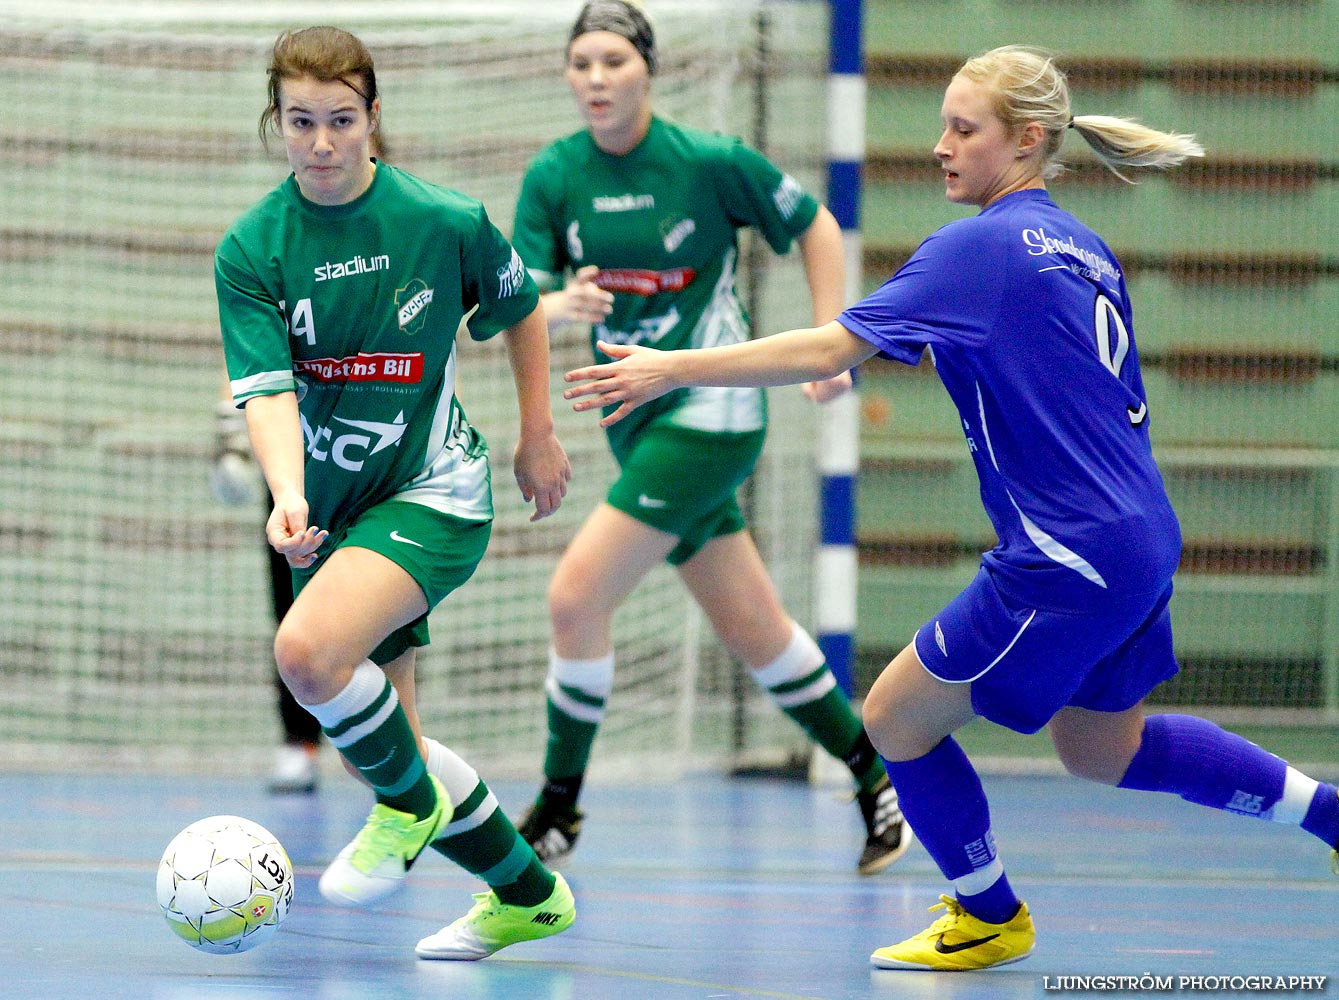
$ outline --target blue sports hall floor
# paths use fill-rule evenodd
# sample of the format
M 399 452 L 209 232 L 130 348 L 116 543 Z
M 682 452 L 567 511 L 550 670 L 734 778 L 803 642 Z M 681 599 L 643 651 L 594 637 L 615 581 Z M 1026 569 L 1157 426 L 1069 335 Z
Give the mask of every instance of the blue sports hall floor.
M 858 812 L 832 790 L 784 780 L 703 776 L 641 787 L 592 784 L 584 799 L 588 819 L 580 848 L 563 869 L 578 899 L 578 923 L 557 938 L 515 946 L 479 964 L 416 960 L 413 943 L 467 910 L 478 884 L 437 855 L 424 856 L 401 893 L 375 910 L 347 911 L 326 905 L 315 888 L 322 867 L 357 829 L 370 805 L 366 791 L 340 776 L 311 796 L 269 797 L 258 780 L 0 774 L 0 796 L 7 805 L 0 820 L 0 997 L 165 1000 L 468 998 L 544 1000 L 661 1000 L 1035 997 L 1077 992 L 1094 977 L 1171 977 L 1173 992 L 1259 996 L 1259 991 L 1192 988 L 1242 977 L 1328 976 L 1323 992 L 1339 996 L 1339 885 L 1322 844 L 1300 831 L 1203 810 L 1166 796 L 1120 792 L 1061 777 L 986 777 L 997 839 L 1014 885 L 1030 904 L 1038 929 L 1038 947 L 1025 962 L 982 973 L 888 972 L 867 965 L 870 951 L 923 929 L 944 884 L 919 844 L 885 874 L 863 879 L 853 872 L 860 834 Z M 216 813 L 242 814 L 267 826 L 286 846 L 297 872 L 295 908 L 273 939 L 247 954 L 219 957 L 196 953 L 171 935 L 155 906 L 155 868 L 164 846 L 187 822 Z M 533 787 L 502 781 L 494 789 L 512 816 L 524 806 Z

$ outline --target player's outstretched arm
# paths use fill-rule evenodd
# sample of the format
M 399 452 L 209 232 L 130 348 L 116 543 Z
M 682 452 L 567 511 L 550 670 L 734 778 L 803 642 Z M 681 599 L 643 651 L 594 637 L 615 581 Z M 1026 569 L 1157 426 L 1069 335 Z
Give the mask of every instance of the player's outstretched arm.
M 600 342 L 598 348 L 616 361 L 606 364 L 589 366 L 566 373 L 565 381 L 579 384 L 564 391 L 564 398 L 575 401 L 574 409 L 581 411 L 618 404 L 618 409 L 601 420 L 601 426 L 609 426 L 625 418 L 634 408 L 684 386 L 777 386 L 829 379 L 850 369 L 875 353 L 876 348 L 835 321 L 821 327 L 789 331 L 749 342 L 706 349 L 666 351 Z
M 543 307 L 539 304 L 528 316 L 502 333 L 507 348 L 520 410 L 520 431 L 514 455 L 514 471 L 518 486 L 525 500 L 535 502 L 535 510 L 530 520 L 535 521 L 548 516 L 558 509 L 566 492 L 571 475 L 570 463 L 556 435 L 550 400 L 548 333 Z

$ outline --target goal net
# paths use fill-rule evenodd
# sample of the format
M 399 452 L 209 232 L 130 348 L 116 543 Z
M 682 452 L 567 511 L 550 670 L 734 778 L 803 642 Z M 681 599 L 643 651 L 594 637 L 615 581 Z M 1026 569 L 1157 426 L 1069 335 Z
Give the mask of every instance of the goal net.
M 222 364 L 212 277 L 212 251 L 226 226 L 288 173 L 280 149 L 264 154 L 256 134 L 269 47 L 280 29 L 334 22 L 362 36 L 376 57 L 390 161 L 482 200 L 500 229 L 509 232 L 522 170 L 543 143 L 581 127 L 560 72 L 567 29 L 579 3 L 392 0 L 382 3 L 81 2 L 0 0 L 0 65 L 9 84 L 0 136 L 0 261 L 0 676 L 0 757 L 14 766 L 59 765 L 76 753 L 81 764 L 249 773 L 263 766 L 278 740 L 262 506 L 223 507 L 207 485 Z M 515 430 L 514 389 L 500 344 L 463 345 L 459 395 L 492 446 L 497 516 L 492 546 L 474 579 L 432 614 L 433 644 L 420 656 L 420 706 L 426 729 L 491 773 L 538 774 L 544 739 L 548 577 L 563 547 L 613 478 L 611 461 L 596 419 L 554 406 L 576 475 L 561 513 L 532 526 L 509 473 Z M 720 0 L 656 0 L 652 7 L 664 63 L 654 87 L 658 114 L 758 140 L 764 128 L 770 155 L 814 191 L 821 192 L 824 5 Z M 596 756 L 597 772 L 655 755 L 658 768 L 682 769 L 795 746 L 798 730 L 763 701 L 708 634 L 671 569 L 662 566 L 628 599 L 616 621 L 617 683 Z M 794 390 L 774 392 L 771 444 L 748 491 L 755 533 L 790 612 L 808 624 L 814 515 L 813 416 Z M 799 263 L 784 258 L 748 276 L 760 331 L 809 321 Z M 587 360 L 586 333 L 577 330 L 554 341 L 555 374 Z

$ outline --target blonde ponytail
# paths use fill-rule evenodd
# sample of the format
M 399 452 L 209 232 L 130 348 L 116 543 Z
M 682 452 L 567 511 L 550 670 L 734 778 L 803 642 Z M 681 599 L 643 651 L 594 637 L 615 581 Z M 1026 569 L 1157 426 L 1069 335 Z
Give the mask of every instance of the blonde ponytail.
M 1013 45 L 997 48 L 967 60 L 957 74 L 992 89 L 994 111 L 1007 128 L 1015 132 L 1030 122 L 1040 124 L 1045 134 L 1042 150 L 1042 177 L 1048 180 L 1065 170 L 1059 154 L 1066 132 L 1073 127 L 1107 168 L 1129 183 L 1121 167 L 1165 169 L 1179 164 L 1189 157 L 1204 155 L 1204 150 L 1193 135 L 1160 132 L 1132 120 L 1100 115 L 1073 116 L 1066 77 L 1049 52 L 1028 46 Z
M 1074 116 L 1073 127 L 1092 149 L 1100 161 L 1119 177 L 1129 181 L 1121 172 L 1122 167 L 1165 169 L 1176 166 L 1191 157 L 1202 157 L 1206 151 L 1193 135 L 1162 132 L 1125 118 L 1095 115 Z

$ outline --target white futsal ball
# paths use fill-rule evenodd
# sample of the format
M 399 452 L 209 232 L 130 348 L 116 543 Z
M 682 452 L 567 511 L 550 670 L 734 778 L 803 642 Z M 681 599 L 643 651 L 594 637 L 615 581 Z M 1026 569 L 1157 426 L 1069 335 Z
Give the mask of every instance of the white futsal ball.
M 250 950 L 270 937 L 289 912 L 293 894 L 293 875 L 290 860 L 278 840 L 259 824 L 237 816 L 220 815 L 202 819 L 184 828 L 166 847 L 157 874 L 157 899 L 170 928 L 183 940 L 199 950 L 215 954 L 230 954 Z

